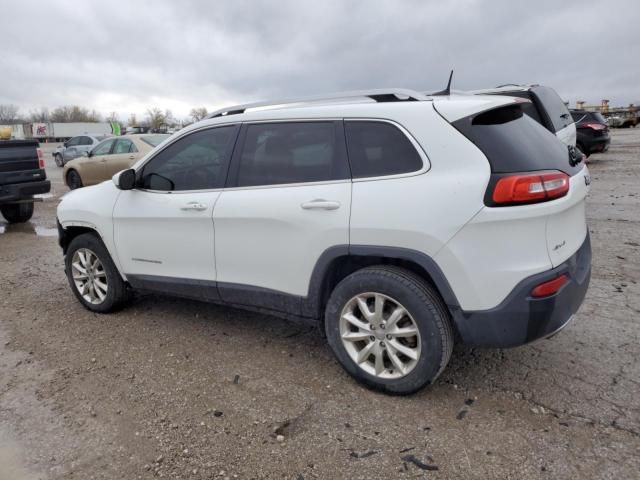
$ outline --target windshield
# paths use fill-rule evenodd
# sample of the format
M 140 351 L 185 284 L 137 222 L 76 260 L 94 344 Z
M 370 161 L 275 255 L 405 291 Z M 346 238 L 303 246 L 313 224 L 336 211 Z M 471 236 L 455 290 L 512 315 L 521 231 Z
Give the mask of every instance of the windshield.
M 155 147 L 158 145 L 167 138 L 170 136 L 167 134 L 156 134 L 154 135 L 148 135 L 141 137 L 141 140 L 149 145 L 153 146 L 151 147 Z

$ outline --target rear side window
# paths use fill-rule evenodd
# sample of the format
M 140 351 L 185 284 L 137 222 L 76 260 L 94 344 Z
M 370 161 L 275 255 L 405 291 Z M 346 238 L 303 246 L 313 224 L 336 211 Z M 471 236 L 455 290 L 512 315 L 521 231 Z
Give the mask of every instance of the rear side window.
M 567 107 L 557 93 L 552 88 L 546 87 L 533 87 L 531 90 L 544 109 L 547 113 L 556 133 L 574 122 Z
M 237 186 L 256 186 L 337 180 L 349 178 L 349 171 L 343 147 L 339 141 L 340 135 L 336 122 L 330 121 L 321 122 L 296 122 L 251 124 L 247 126 L 242 150 L 238 160 Z
M 107 140 L 100 143 L 92 150 L 92 155 L 105 155 L 109 154 L 113 145 L 115 141 L 114 139 L 110 139 L 112 140 Z
M 130 140 L 124 139 L 118 139 L 114 148 L 113 154 L 122 154 L 134 152 L 137 152 L 137 148 L 135 146 Z
M 178 191 L 222 188 L 225 182 L 229 159 L 236 138 L 238 126 L 224 126 L 195 132 L 179 139 L 160 152 L 143 167 L 141 180 L 142 188 L 163 191 Z
M 353 178 L 375 177 L 413 172 L 421 169 L 423 165 L 421 157 L 407 136 L 396 126 L 387 122 L 371 121 L 345 121 L 345 129 L 348 153 Z
M 523 113 L 520 105 L 509 105 L 458 120 L 453 122 L 453 126 L 475 144 L 487 157 L 491 166 L 492 173 L 507 173 L 549 170 L 559 170 L 573 176 L 582 169 L 582 164 L 572 166 L 569 161 L 569 152 L 566 146 L 544 127 Z

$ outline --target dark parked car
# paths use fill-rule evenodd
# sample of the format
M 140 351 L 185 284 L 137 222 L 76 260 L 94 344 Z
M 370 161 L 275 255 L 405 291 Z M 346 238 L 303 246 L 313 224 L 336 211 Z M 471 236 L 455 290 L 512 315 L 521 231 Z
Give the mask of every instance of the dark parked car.
M 571 110 L 572 119 L 576 122 L 577 138 L 577 146 L 587 157 L 592 153 L 603 152 L 608 149 L 610 142 L 609 127 L 604 117 L 598 112 L 592 112 L 584 110 Z

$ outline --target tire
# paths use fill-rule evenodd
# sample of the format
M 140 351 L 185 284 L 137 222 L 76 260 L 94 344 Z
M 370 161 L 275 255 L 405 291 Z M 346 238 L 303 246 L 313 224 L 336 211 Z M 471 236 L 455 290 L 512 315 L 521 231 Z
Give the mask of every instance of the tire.
M 448 310 L 437 291 L 417 275 L 407 270 L 392 266 L 375 266 L 356 271 L 341 281 L 330 295 L 325 314 L 325 331 L 328 342 L 341 365 L 359 382 L 370 388 L 397 395 L 411 394 L 434 382 L 444 369 L 451 357 L 454 337 Z M 382 320 L 366 319 L 359 301 L 365 298 L 370 315 L 375 315 L 378 310 L 383 311 Z M 400 307 L 407 313 L 402 314 L 395 327 L 391 327 L 394 317 L 391 313 Z M 359 322 L 359 328 L 344 318 L 354 316 Z M 384 367 L 379 371 L 377 359 L 380 355 Z M 378 309 L 377 297 L 382 297 L 380 304 L 383 309 Z M 399 332 L 410 332 L 415 332 L 410 335 L 400 336 Z M 366 355 L 364 361 L 358 363 L 357 358 Z M 403 352 L 411 353 L 415 358 L 406 357 Z M 343 335 L 351 337 L 351 341 L 343 340 Z M 354 340 L 367 335 L 370 337 L 362 340 Z M 380 326 L 371 330 L 377 321 Z
M 9 204 L 1 206 L 0 210 L 5 219 L 10 223 L 23 223 L 28 221 L 32 217 L 34 209 L 34 202 L 28 202 L 26 203 L 21 203 Z
M 64 165 L 63 159 L 61 155 L 59 154 L 55 154 L 54 157 L 55 164 L 59 167 L 63 167 Z
M 83 187 L 83 183 L 81 178 L 77 171 L 72 169 L 67 174 L 66 178 L 66 182 L 70 190 L 78 189 Z
M 116 268 L 105 246 L 95 233 L 86 233 L 76 237 L 71 241 L 65 256 L 65 270 L 71 289 L 76 297 L 84 307 L 91 311 L 101 313 L 109 313 L 119 310 L 128 300 L 130 295 L 126 285 Z M 94 265 L 90 275 L 83 274 L 82 270 L 89 271 L 90 265 Z M 81 284 L 91 283 L 86 290 L 81 290 Z M 92 261 L 91 255 L 97 258 L 98 262 Z M 83 282 L 83 275 L 87 280 Z

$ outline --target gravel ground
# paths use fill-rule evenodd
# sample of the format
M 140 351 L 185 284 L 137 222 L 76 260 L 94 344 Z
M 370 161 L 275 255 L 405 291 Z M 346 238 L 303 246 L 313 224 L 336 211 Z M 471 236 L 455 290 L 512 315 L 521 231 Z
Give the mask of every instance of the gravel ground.
M 591 478 L 632 479 L 640 473 L 640 284 L 640 129 L 614 130 L 611 151 L 593 156 L 590 165 L 593 180 L 588 213 L 594 251 L 592 283 L 585 302 L 572 324 L 554 338 L 512 350 L 456 349 L 448 368 L 435 385 L 411 397 L 390 397 L 363 389 L 344 373 L 316 331 L 262 315 L 205 304 L 150 295 L 140 296 L 126 309 L 114 315 L 97 315 L 84 310 L 72 295 L 64 277 L 62 256 L 55 239 L 55 206 L 66 189 L 50 156 L 52 145 L 45 145 L 53 195 L 40 203 L 30 224 L 0 227 L 0 479 L 229 478 L 532 478 Z

